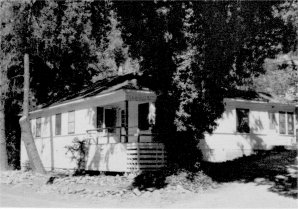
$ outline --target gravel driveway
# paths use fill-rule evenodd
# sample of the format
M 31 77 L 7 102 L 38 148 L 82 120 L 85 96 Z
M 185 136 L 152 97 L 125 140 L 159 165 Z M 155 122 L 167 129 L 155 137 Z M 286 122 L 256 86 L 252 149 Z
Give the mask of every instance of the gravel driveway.
M 188 208 L 224 207 L 228 208 L 230 207 L 239 208 L 245 207 L 252 208 L 256 207 L 267 208 L 298 208 L 298 201 L 289 197 L 285 197 L 273 192 L 268 191 L 269 185 L 258 185 L 254 183 L 235 183 L 220 184 L 218 188 L 211 189 L 200 193 L 178 193 L 174 192 L 147 196 L 145 195 L 137 196 L 133 196 L 129 198 L 124 198 L 113 196 L 94 199 L 86 199 L 83 197 L 79 197 L 55 194 L 56 193 L 39 193 L 33 190 L 32 188 L 25 185 L 9 185 L 1 184 L 0 201 L 0 206 L 3 207 L 165 207 Z

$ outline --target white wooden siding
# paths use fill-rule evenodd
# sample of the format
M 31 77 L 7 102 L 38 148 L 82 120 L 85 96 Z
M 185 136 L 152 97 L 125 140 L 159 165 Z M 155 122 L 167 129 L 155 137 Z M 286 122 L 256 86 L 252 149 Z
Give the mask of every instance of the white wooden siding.
M 201 140 L 199 145 L 203 153 L 204 160 L 218 162 L 230 160 L 247 155 L 253 154 L 257 150 L 265 150 L 273 148 L 275 146 L 290 146 L 296 143 L 296 134 L 292 135 L 286 134 L 279 134 L 279 111 L 290 112 L 294 112 L 295 107 L 294 105 L 276 104 L 257 102 L 245 101 L 225 100 L 226 104 L 225 111 L 220 119 L 217 120 L 218 125 L 213 134 L 205 134 L 205 139 Z M 249 119 L 250 133 L 238 133 L 236 130 L 236 108 L 242 108 L 249 109 Z M 269 112 L 274 112 L 276 117 L 277 125 L 275 129 L 269 129 Z M 298 128 L 297 124 L 293 124 L 296 130 Z

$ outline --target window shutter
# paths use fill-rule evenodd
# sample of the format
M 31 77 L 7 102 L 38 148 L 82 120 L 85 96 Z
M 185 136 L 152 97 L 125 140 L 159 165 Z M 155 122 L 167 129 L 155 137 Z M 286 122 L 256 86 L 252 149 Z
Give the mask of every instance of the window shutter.
M 102 128 L 103 122 L 103 107 L 97 107 L 97 114 L 96 119 L 97 123 L 96 121 L 96 127 L 98 128 Z
M 289 135 L 293 135 L 294 133 L 294 121 L 293 112 L 289 112 L 287 113 L 288 125 L 288 133 Z
M 75 111 L 69 111 L 68 114 L 68 133 L 70 134 L 74 134 L 75 132 Z
M 55 135 L 61 135 L 61 113 L 57 114 L 56 113 L 55 126 Z
M 41 137 L 41 118 L 37 118 L 36 121 L 36 137 Z
M 279 112 L 279 128 L 280 134 L 286 134 L 286 116 L 285 112 Z

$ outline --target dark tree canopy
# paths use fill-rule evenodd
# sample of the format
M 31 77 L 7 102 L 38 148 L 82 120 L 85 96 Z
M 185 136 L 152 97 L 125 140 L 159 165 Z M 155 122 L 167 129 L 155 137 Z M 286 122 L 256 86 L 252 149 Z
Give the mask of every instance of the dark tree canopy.
M 205 132 L 211 133 L 216 126 L 216 121 L 221 115 L 224 109 L 223 97 L 237 89 L 248 90 L 254 88 L 253 82 L 255 78 L 265 73 L 263 65 L 265 58 L 274 58 L 277 54 L 290 52 L 297 41 L 295 18 L 298 8 L 284 1 L 115 1 L 44 1 L 8 2 L 12 20 L 10 30 L 2 39 L 6 52 L 14 55 L 14 61 L 8 70 L 8 77 L 11 82 L 7 100 L 8 110 L 7 114 L 14 114 L 19 108 L 22 79 L 15 79 L 21 70 L 23 53 L 30 53 L 32 82 L 31 103 L 32 107 L 62 97 L 66 94 L 75 92 L 97 80 L 117 73 L 138 72 L 146 76 L 148 85 L 157 93 L 157 118 L 155 130 L 161 134 L 161 138 L 174 150 L 182 146 L 187 150 L 195 149 L 197 142 Z M 192 155 L 188 157 L 196 159 Z
M 221 115 L 224 109 L 223 97 L 238 89 L 248 90 L 252 88 L 253 77 L 264 73 L 263 64 L 265 58 L 273 58 L 276 54 L 287 52 L 295 39 L 295 34 L 291 25 L 287 24 L 272 11 L 281 3 L 276 1 L 259 2 L 245 1 L 215 1 L 209 2 L 195 1 L 191 2 L 165 1 L 157 1 L 153 2 L 115 2 L 114 5 L 123 27 L 123 38 L 130 47 L 131 56 L 140 59 L 140 71 L 149 76 L 153 87 L 159 95 L 157 102 L 157 128 L 159 132 L 167 132 L 169 145 L 177 152 L 183 145 L 188 153 L 195 145 L 190 138 L 198 140 L 207 132 L 211 133 L 216 126 L 216 121 Z M 179 131 L 178 135 L 172 136 L 175 130 Z

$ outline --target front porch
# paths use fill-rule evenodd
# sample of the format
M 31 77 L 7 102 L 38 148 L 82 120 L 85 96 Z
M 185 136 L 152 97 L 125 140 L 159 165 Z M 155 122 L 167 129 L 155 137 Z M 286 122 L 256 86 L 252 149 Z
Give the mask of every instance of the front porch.
M 128 128 L 130 134 L 125 134 L 124 127 L 108 127 L 99 129 L 87 130 L 87 145 L 88 149 L 85 170 L 119 172 L 134 172 L 144 170 L 148 171 L 157 170 L 166 166 L 166 154 L 164 144 L 157 142 L 152 142 L 153 134 L 143 133 L 139 131 L 133 133 L 129 130 L 139 130 L 134 127 Z M 109 133 L 109 130 L 115 129 L 115 133 L 119 135 Z M 142 142 L 144 137 L 147 141 L 150 137 L 150 142 Z M 124 143 L 120 141 L 137 141 Z M 135 140 L 129 140 L 132 136 Z M 121 139 L 116 141 L 115 138 Z

